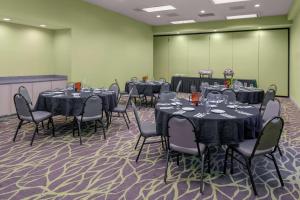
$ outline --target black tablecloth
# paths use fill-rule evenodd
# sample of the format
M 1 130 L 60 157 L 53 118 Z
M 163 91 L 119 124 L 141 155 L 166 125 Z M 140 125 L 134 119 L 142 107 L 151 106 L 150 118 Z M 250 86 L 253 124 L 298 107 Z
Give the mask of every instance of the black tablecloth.
M 196 107 L 191 105 L 187 100 L 181 100 L 184 106 L 193 107 L 197 110 L 191 112 L 187 112 L 183 114 L 185 116 L 191 119 L 199 130 L 198 135 L 201 141 L 206 144 L 237 144 L 242 141 L 246 139 L 252 139 L 257 137 L 257 133 L 261 130 L 261 117 L 257 108 L 239 108 L 238 111 L 242 111 L 253 114 L 249 116 L 242 114 L 238 113 L 235 109 L 227 108 L 224 103 L 219 104 L 217 109 L 221 109 L 226 111 L 226 113 L 237 117 L 233 119 L 224 117 L 218 114 L 211 113 L 207 115 L 202 118 L 197 118 L 193 116 L 196 114 L 205 112 L 205 107 L 200 105 Z M 161 106 L 158 104 L 155 109 L 155 114 L 157 127 L 157 131 L 166 135 L 168 126 L 167 125 L 168 118 L 176 111 L 177 111 L 175 107 L 169 110 L 163 110 L 159 107 L 169 107 L 167 106 Z
M 53 113 L 54 115 L 75 116 L 79 115 L 81 113 L 83 104 L 87 96 L 73 97 L 75 96 L 62 94 L 63 95 L 45 95 L 45 93 L 41 93 L 38 98 L 35 108 L 37 110 L 47 111 Z M 116 108 L 117 104 L 117 98 L 114 92 L 102 92 L 98 93 L 94 93 L 96 94 L 101 97 L 101 98 L 103 102 L 103 110 L 106 112 L 112 111 L 115 106 Z
M 145 94 L 145 92 L 150 90 L 151 91 L 154 93 L 160 93 L 160 89 L 161 89 L 162 82 L 155 81 L 143 82 L 140 81 L 136 82 L 131 82 L 135 84 L 140 95 L 141 94 Z M 128 94 L 129 90 L 129 83 L 132 83 L 130 82 L 126 82 L 125 89 L 125 90 Z
M 238 90 L 234 90 L 235 94 L 236 92 L 237 101 L 244 103 L 255 104 L 256 104 L 262 103 L 264 96 L 264 90 L 256 88 L 241 88 Z M 210 88 L 206 88 L 205 96 L 208 92 L 212 91 L 216 91 L 216 90 L 221 92 L 223 91 L 221 90 L 225 88 L 208 87 Z
M 173 76 L 171 82 L 171 87 L 173 91 L 175 91 L 179 81 L 182 80 L 182 85 L 180 88 L 180 92 L 189 93 L 190 93 L 190 91 L 191 85 L 195 85 L 197 89 L 199 89 L 201 85 L 202 82 L 207 82 L 211 85 L 212 85 L 216 82 L 221 85 L 224 85 L 224 79 L 218 78 L 206 78 L 188 77 L 183 77 Z M 252 83 L 254 87 L 257 87 L 257 83 L 256 80 L 248 80 L 236 79 L 239 81 L 243 83 L 245 83 L 246 82 L 248 86 Z

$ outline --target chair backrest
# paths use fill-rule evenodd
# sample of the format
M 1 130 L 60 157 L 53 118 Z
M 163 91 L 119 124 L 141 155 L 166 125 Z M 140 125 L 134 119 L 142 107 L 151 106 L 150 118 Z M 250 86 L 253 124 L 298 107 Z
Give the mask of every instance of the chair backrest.
M 275 90 L 271 89 L 268 89 L 265 95 L 262 103 L 261 106 L 260 110 L 264 110 L 266 107 L 266 106 L 270 100 L 274 100 L 276 95 L 276 94 Z
M 252 157 L 253 156 L 255 155 L 255 151 L 262 151 L 271 149 L 277 146 L 278 146 L 279 141 L 281 136 L 284 124 L 284 122 L 282 118 L 280 117 L 275 117 L 272 119 L 267 123 L 266 123 L 261 132 L 258 138 L 252 153 Z
M 160 78 L 159 81 L 165 83 L 166 81 L 166 79 L 164 78 Z
M 113 83 L 110 85 L 109 90 L 111 90 L 115 92 L 117 99 L 119 99 L 119 95 L 120 91 L 119 85 L 115 82 L 116 83 Z
M 174 99 L 176 97 L 176 93 L 174 92 L 163 92 L 165 93 L 161 93 L 159 97 L 160 100 L 163 101 L 167 101 L 171 99 Z
M 18 93 L 14 95 L 14 101 L 17 114 L 17 115 L 19 119 L 23 119 L 25 117 L 31 117 L 34 121 L 32 114 L 32 112 L 30 108 L 29 104 L 24 96 L 23 96 L 19 93 Z
M 26 100 L 30 105 L 32 105 L 32 101 L 30 97 L 29 93 L 26 87 L 24 86 L 20 86 L 18 89 L 18 93 L 20 93 Z
M 170 84 L 165 82 L 165 83 L 162 84 L 160 89 L 160 93 L 167 92 L 171 91 L 170 90 Z
M 137 87 L 134 83 L 129 83 L 128 85 L 129 91 L 133 91 L 130 93 L 133 95 L 139 95 L 139 93 Z
M 182 80 L 180 80 L 177 85 L 176 88 L 176 92 L 177 94 L 180 90 L 180 88 L 182 84 Z
M 136 77 L 131 77 L 131 79 L 129 80 L 133 81 L 137 81 L 139 79 Z
M 196 137 L 196 131 L 195 126 L 191 120 L 183 116 L 179 115 L 172 115 L 168 120 L 168 141 L 169 145 L 167 146 L 174 145 L 175 145 L 180 148 L 197 148 Z
M 133 90 L 132 88 L 129 92 L 129 95 L 128 95 L 125 103 L 126 111 L 128 107 L 130 102 Z
M 280 115 L 281 107 L 280 103 L 277 99 L 273 100 L 275 101 L 271 100 L 268 102 L 263 114 L 262 118 L 263 122 L 269 121 L 270 120 L 275 117 L 279 117 Z
M 102 103 L 102 99 L 99 96 L 95 95 L 91 95 L 93 96 L 89 96 L 85 101 L 83 105 L 82 116 L 83 117 L 94 117 L 98 116 L 102 117 L 103 107 Z
M 269 89 L 273 89 L 275 92 L 275 96 L 277 92 L 277 90 L 278 88 L 276 84 L 272 84 L 267 88 Z
M 141 127 L 141 123 L 140 119 L 139 114 L 135 105 L 133 101 L 131 101 L 131 103 L 134 113 L 137 123 L 140 133 L 142 134 Z
M 225 95 L 229 96 L 228 97 L 228 102 L 235 102 L 236 100 L 236 96 L 235 92 L 231 89 L 228 89 L 224 90 L 222 94 Z

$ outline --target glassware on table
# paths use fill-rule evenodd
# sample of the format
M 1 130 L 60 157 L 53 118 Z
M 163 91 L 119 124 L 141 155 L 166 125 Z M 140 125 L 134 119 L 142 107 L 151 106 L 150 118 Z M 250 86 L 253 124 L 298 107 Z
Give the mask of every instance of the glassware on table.
M 254 88 L 253 84 L 250 84 L 250 88 Z
M 228 102 L 228 97 L 229 99 L 228 95 L 223 95 L 224 104 L 226 104 L 227 106 Z
M 200 93 L 198 92 L 192 92 L 192 104 L 196 106 L 198 106 L 199 101 L 200 97 Z
M 214 87 L 218 87 L 219 86 L 218 82 L 214 82 Z
M 244 82 L 244 87 L 247 88 L 247 82 Z
M 206 101 L 205 104 L 205 113 L 208 114 L 210 113 L 211 107 L 209 101 Z

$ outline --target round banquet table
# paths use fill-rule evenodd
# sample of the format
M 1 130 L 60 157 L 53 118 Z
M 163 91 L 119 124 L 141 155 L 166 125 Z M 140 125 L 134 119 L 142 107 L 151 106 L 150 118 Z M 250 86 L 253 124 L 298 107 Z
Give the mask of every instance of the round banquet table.
M 243 103 L 256 104 L 262 103 L 264 96 L 264 90 L 256 88 L 244 87 L 243 87 L 238 90 L 234 90 L 235 93 L 238 101 Z M 207 88 L 206 89 L 205 95 L 212 91 L 219 91 L 221 92 L 226 89 L 224 86 L 211 86 Z
M 83 104 L 86 99 L 89 95 L 94 94 L 91 92 L 86 92 L 82 93 L 77 97 L 76 97 L 72 95 L 74 93 L 68 93 L 70 94 L 56 92 L 54 93 L 50 91 L 46 91 L 39 94 L 39 95 L 35 108 L 37 110 L 41 110 L 50 112 L 56 115 L 73 116 L 77 116 L 81 114 Z M 103 109 L 107 115 L 108 111 L 109 112 L 113 110 L 113 108 L 117 106 L 117 98 L 115 92 L 111 91 L 101 91 L 93 93 L 101 97 L 103 104 Z
M 193 106 L 189 101 L 184 99 L 180 99 L 181 104 L 182 102 L 182 107 L 192 107 L 196 109 L 193 111 L 188 111 L 180 115 L 182 115 L 187 117 L 193 121 L 197 129 L 197 133 L 202 143 L 209 144 L 237 144 L 242 141 L 246 139 L 252 139 L 256 138 L 261 128 L 262 120 L 258 109 L 254 107 L 247 105 L 243 104 L 239 104 L 239 109 L 229 108 L 223 103 L 217 104 L 217 107 L 211 109 L 220 109 L 224 110 L 228 114 L 235 118 L 226 117 L 222 115 L 210 112 L 210 113 L 200 118 L 194 116 L 199 113 L 205 113 L 205 106 L 201 105 L 197 106 Z M 165 102 L 160 102 L 156 105 L 155 112 L 157 131 L 165 135 L 167 134 L 168 125 L 167 124 L 169 117 L 173 115 L 178 110 L 175 106 L 169 105 L 173 101 L 167 101 Z M 162 109 L 166 107 L 169 109 Z
M 131 82 L 133 81 L 128 81 L 125 86 L 125 90 L 128 94 L 129 90 L 129 83 L 134 83 L 136 86 L 139 93 L 140 94 L 147 94 L 147 91 L 152 91 L 154 93 L 160 93 L 161 86 L 163 83 L 164 82 L 156 81 L 146 81 L 148 82 L 139 81 Z

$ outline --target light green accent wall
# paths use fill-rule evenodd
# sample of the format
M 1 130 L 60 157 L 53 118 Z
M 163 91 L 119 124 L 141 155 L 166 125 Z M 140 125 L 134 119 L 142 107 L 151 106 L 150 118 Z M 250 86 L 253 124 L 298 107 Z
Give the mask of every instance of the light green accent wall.
M 203 33 L 212 32 L 216 29 L 219 31 L 228 31 L 251 30 L 256 29 L 261 26 L 263 29 L 270 28 L 289 27 L 292 25 L 292 21 L 288 20 L 288 16 L 273 16 L 271 17 L 265 17 L 248 19 L 236 20 L 228 20 L 203 22 L 187 24 L 177 25 L 167 25 L 157 26 L 153 27 L 153 31 L 154 35 L 169 34 L 176 34 L 179 32 L 180 34 L 187 33 L 198 33 L 205 32 Z
M 154 57 L 157 59 L 154 59 L 154 66 L 157 66 L 153 69 L 154 71 L 154 77 L 158 78 L 157 79 L 161 78 L 165 78 L 169 80 L 167 81 L 171 81 L 167 78 L 169 78 L 169 45 L 168 47 L 169 38 L 167 37 L 154 37 Z
M 91 86 L 107 86 L 111 84 L 116 77 L 123 88 L 126 80 L 133 76 L 141 77 L 144 75 L 153 76 L 153 38 L 152 27 L 116 13 L 106 10 L 94 5 L 92 5 L 80 0 L 28 0 L 24 1 L 16 0 L 0 0 L 0 15 L 22 20 L 32 24 L 46 24 L 64 27 L 72 29 L 71 46 L 71 81 L 82 81 Z
M 58 75 L 66 75 L 69 77 L 71 74 L 71 30 L 69 29 L 64 29 L 60 30 L 56 30 L 54 33 L 54 54 L 55 64 L 54 73 Z
M 36 75 L 53 74 L 54 70 L 55 62 L 53 52 L 53 45 L 54 31 L 27 26 L 8 23 L 0 22 L 0 76 L 15 76 L 32 75 Z
M 299 90 L 300 82 L 300 33 L 300 8 L 295 16 L 293 25 L 291 29 L 290 36 L 291 41 L 290 44 L 290 65 L 290 93 L 291 97 L 298 105 L 300 108 L 300 88 Z
M 278 95 L 288 96 L 288 29 L 282 29 L 280 30 L 266 30 L 223 33 L 202 34 L 192 35 L 162 36 L 155 37 L 154 49 L 160 49 L 163 53 L 164 57 L 155 52 L 154 63 L 155 78 L 168 75 L 169 80 L 173 75 L 180 74 L 190 76 L 198 76 L 198 71 L 202 69 L 212 69 L 214 73 L 213 77 L 223 78 L 223 73 L 225 68 L 233 68 L 235 72 L 235 78 L 242 79 L 255 79 L 260 87 L 266 90 L 270 84 L 278 84 Z M 160 69 L 163 63 L 164 68 Z M 166 67 L 167 63 L 170 67 Z

